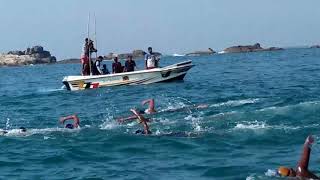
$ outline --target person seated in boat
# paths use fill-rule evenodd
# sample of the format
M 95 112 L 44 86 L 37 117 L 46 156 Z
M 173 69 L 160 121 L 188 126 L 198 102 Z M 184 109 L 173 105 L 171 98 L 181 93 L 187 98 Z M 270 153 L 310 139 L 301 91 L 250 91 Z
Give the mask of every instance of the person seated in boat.
M 132 55 L 128 55 L 127 59 L 125 63 L 124 73 L 125 72 L 133 72 L 135 70 L 136 66 L 136 64 L 134 60 L 133 61 L 133 57 Z
M 198 104 L 200 105 L 196 105 L 183 107 L 172 109 L 168 109 L 164 111 L 160 111 L 163 113 L 168 112 L 173 112 L 184 111 L 194 109 L 198 110 L 201 109 L 206 109 L 210 106 L 207 104 Z M 155 109 L 155 103 L 154 99 L 143 100 L 142 105 L 150 104 L 146 110 L 139 110 L 137 111 L 141 114 L 154 114 L 158 112 Z M 133 116 L 129 116 L 124 118 L 117 118 L 117 121 L 120 123 L 124 123 L 126 121 L 131 121 L 136 119 L 137 118 L 134 114 Z
M 145 56 L 145 68 L 147 69 L 151 69 L 159 67 L 158 65 L 160 60 L 160 59 L 154 52 L 153 54 L 152 47 L 148 47 L 148 52 Z
M 308 168 L 311 150 L 312 146 L 314 142 L 314 138 L 312 136 L 308 136 L 305 141 L 303 148 L 302 154 L 295 171 L 293 168 L 284 167 L 282 166 L 278 168 L 278 174 L 285 177 L 295 177 L 313 179 L 319 179 L 319 177 L 314 174 L 311 172 L 310 172 Z
M 112 64 L 112 72 L 113 74 L 118 73 L 122 73 L 123 72 L 123 68 L 121 64 L 118 60 L 118 56 L 115 56 L 114 58 L 114 62 Z
M 65 121 L 69 120 L 73 120 L 73 124 L 66 124 L 65 127 L 65 128 L 72 129 L 79 128 L 80 124 L 80 120 L 77 115 L 69 115 L 71 116 L 61 117 L 60 119 L 60 123 L 63 124 L 65 123 Z
M 103 62 L 103 57 L 101 56 L 99 56 L 94 63 L 94 65 L 92 67 L 92 74 L 95 75 L 102 75 L 103 73 L 103 72 L 100 67 L 102 60 Z
M 110 74 L 108 68 L 107 70 L 107 66 L 108 65 L 104 64 L 103 65 L 102 71 L 104 75 L 109 74 Z

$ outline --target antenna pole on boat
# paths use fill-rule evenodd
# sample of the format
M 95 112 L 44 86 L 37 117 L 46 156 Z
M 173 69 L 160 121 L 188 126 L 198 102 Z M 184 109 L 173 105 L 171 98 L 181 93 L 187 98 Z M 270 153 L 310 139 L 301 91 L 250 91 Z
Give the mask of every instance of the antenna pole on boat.
M 97 39 L 96 35 L 97 37 L 96 28 L 96 17 L 94 12 L 94 32 L 95 30 L 94 34 L 95 48 L 98 49 L 97 43 Z M 96 61 L 98 57 L 97 52 L 96 50 L 95 55 Z
M 90 41 L 90 12 L 88 18 L 87 33 L 89 34 L 87 34 L 89 42 L 88 40 L 89 43 Z M 92 75 L 91 66 L 91 51 L 89 48 L 89 57 L 88 55 L 89 61 L 89 65 L 90 77 Z

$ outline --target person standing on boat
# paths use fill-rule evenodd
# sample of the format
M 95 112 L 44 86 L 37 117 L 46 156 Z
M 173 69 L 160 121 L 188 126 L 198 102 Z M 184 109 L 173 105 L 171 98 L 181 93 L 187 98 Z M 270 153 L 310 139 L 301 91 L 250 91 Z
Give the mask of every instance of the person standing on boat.
M 83 48 L 83 52 L 81 56 L 82 72 L 82 74 L 83 76 L 90 75 L 90 67 L 89 63 L 93 63 L 88 61 L 90 60 L 90 57 L 92 52 L 97 52 L 97 51 L 94 46 L 93 41 L 87 38 L 85 38 L 85 43 Z
M 113 74 L 118 73 L 122 73 L 123 72 L 123 68 L 121 64 L 118 60 L 118 56 L 115 56 L 114 58 L 114 62 L 112 64 L 112 72 Z
M 135 70 L 136 64 L 134 60 L 133 61 L 133 57 L 132 55 L 128 55 L 128 57 L 125 63 L 125 67 L 124 72 L 133 72 Z
M 83 76 L 90 75 L 89 64 L 89 39 L 87 38 L 85 38 L 85 41 L 82 54 L 81 57 L 81 61 L 82 69 L 81 73 Z
M 92 69 L 92 74 L 95 75 L 102 75 L 103 73 L 100 67 L 101 63 L 103 59 L 103 57 L 101 56 L 99 56 L 96 61 L 95 61 L 93 66 Z
M 145 56 L 145 68 L 147 69 L 151 69 L 159 67 L 158 65 L 160 60 L 160 58 L 152 51 L 152 47 L 148 47 L 148 52 Z

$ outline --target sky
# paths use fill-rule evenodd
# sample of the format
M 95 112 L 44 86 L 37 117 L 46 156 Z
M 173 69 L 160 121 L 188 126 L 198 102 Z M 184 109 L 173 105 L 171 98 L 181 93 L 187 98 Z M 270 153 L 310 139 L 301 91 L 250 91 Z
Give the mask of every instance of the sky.
M 118 53 L 131 52 L 135 49 L 142 49 L 146 51 L 148 46 L 152 46 L 155 51 L 170 54 L 176 53 L 181 54 L 199 50 L 205 50 L 210 47 L 217 51 L 231 46 L 253 44 L 258 42 L 265 47 L 273 46 L 282 47 L 287 47 L 320 44 L 320 0 L 190 0 L 0 0 L 0 52 L 4 53 L 11 50 L 23 50 L 30 46 L 39 45 L 43 46 L 59 59 L 80 57 L 84 39 L 87 35 L 88 17 L 91 13 L 90 34 L 93 39 L 95 32 L 93 17 L 95 13 L 97 47 L 100 55 L 105 55 L 111 52 Z

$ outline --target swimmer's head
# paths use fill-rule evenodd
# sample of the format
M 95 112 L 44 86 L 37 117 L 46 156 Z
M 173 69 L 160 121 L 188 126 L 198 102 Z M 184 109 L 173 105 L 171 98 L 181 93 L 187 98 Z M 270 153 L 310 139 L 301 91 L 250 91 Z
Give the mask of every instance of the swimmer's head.
M 66 124 L 65 128 L 71 129 L 75 129 L 74 128 L 73 124 Z
M 291 168 L 281 166 L 280 168 L 279 166 L 277 173 L 278 171 L 278 174 L 284 177 L 289 177 L 287 176 L 291 177 L 295 177 L 296 176 L 296 172 Z
M 25 127 L 21 127 L 19 128 L 21 132 L 26 132 L 27 131 Z

